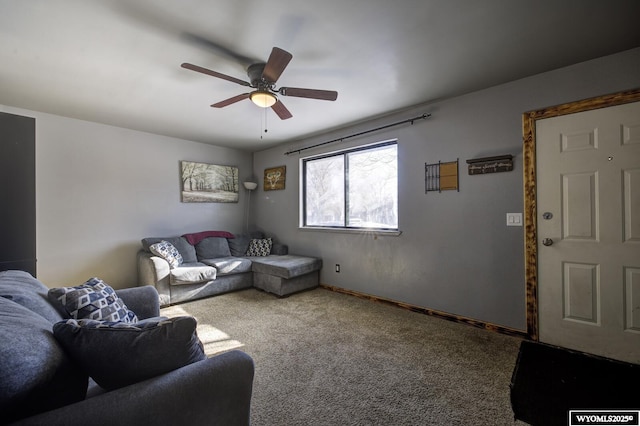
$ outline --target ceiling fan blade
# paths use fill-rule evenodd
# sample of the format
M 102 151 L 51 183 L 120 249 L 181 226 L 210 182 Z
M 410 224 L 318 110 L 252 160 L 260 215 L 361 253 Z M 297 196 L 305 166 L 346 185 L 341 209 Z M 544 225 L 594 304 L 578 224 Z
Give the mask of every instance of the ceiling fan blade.
M 233 97 L 216 103 L 211 105 L 211 107 L 220 108 L 222 108 L 250 97 L 250 93 L 243 93 L 245 94 L 238 95 Z
M 292 117 L 292 115 L 288 109 L 286 108 L 282 102 L 278 100 L 273 106 L 271 106 L 272 110 L 278 115 L 280 119 L 284 120 L 288 119 Z
M 335 91 L 331 91 L 314 89 L 296 88 L 286 87 L 282 87 L 277 91 L 284 96 L 300 97 L 305 98 L 334 101 L 337 99 L 338 93 Z
M 236 78 L 231 76 L 214 71 L 195 65 L 188 63 L 182 63 L 181 67 L 194 71 L 198 72 L 219 78 L 239 84 L 245 86 L 250 86 L 250 83 Z
M 217 55 L 225 57 L 234 61 L 240 64 L 245 68 L 252 64 L 260 61 L 260 59 L 249 57 L 235 51 L 226 46 L 219 43 L 211 39 L 206 38 L 194 33 L 184 32 L 181 35 L 186 41 L 196 45 L 201 46 L 216 53 Z
M 292 54 L 284 50 L 277 47 L 274 47 L 266 64 L 263 71 L 262 76 L 267 82 L 275 83 L 278 79 L 292 58 Z

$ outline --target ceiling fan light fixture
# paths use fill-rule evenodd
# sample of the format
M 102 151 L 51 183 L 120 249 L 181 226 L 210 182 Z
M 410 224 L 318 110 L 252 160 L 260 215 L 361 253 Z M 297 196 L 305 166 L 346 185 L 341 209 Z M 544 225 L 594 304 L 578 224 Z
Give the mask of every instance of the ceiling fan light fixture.
M 277 97 L 273 93 L 266 91 L 259 90 L 251 93 L 250 96 L 251 101 L 256 105 L 263 108 L 267 108 L 273 106 L 277 101 Z

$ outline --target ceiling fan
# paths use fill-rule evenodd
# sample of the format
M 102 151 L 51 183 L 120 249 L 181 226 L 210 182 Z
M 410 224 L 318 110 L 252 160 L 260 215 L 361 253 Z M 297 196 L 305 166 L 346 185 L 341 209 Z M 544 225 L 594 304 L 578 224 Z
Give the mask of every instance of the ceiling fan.
M 219 78 L 252 88 L 256 90 L 238 95 L 211 105 L 211 107 L 222 108 L 248 98 L 257 105 L 264 108 L 270 107 L 283 120 L 293 117 L 290 112 L 277 97 L 277 95 L 333 101 L 337 99 L 338 93 L 334 91 L 287 87 L 276 88 L 276 82 L 292 58 L 292 54 L 278 47 L 274 47 L 266 63 L 261 62 L 252 64 L 246 69 L 250 82 L 246 81 L 202 67 L 188 63 L 183 63 L 181 67 Z

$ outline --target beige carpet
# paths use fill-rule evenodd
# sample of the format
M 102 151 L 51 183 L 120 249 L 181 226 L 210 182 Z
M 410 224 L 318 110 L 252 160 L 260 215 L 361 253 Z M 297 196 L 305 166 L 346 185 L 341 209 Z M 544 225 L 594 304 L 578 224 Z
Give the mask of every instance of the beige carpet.
M 254 289 L 232 293 L 161 309 L 165 316 L 192 315 L 198 319 L 198 333 L 209 355 L 233 349 L 243 350 L 253 357 L 256 366 L 251 417 L 253 426 L 311 425 L 517 425 L 522 423 L 514 422 L 509 400 L 509 385 L 519 346 L 520 339 L 428 316 L 319 288 L 281 299 Z

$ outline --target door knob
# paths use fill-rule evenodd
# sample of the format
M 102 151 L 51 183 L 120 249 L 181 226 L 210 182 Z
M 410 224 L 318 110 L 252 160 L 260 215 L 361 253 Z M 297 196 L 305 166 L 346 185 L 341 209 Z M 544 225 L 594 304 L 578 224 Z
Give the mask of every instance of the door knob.
M 553 240 L 550 238 L 545 238 L 542 240 L 542 244 L 545 246 L 551 246 L 553 244 Z

